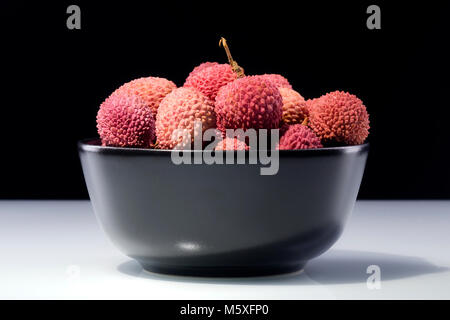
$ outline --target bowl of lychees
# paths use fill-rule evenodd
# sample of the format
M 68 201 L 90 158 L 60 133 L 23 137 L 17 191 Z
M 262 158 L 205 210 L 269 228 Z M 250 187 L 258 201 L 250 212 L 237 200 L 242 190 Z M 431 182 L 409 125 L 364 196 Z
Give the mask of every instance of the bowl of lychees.
M 204 62 L 192 69 L 181 87 L 166 78 L 153 75 L 134 79 L 120 86 L 101 103 L 97 115 L 98 137 L 80 141 L 78 147 L 86 184 L 94 211 L 105 233 L 122 252 L 139 262 L 144 270 L 160 273 L 195 276 L 257 276 L 301 271 L 306 263 L 329 249 L 340 236 L 353 209 L 362 179 L 368 154 L 369 114 L 362 100 L 349 92 L 336 90 L 308 100 L 281 74 L 248 74 L 232 57 L 226 40 L 222 37 L 219 43 L 225 50 L 228 62 Z

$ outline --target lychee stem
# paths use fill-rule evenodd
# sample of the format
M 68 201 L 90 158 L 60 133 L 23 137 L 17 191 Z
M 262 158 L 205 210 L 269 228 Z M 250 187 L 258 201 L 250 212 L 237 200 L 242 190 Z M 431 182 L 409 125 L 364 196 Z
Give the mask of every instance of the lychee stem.
M 219 42 L 219 46 L 222 46 L 225 50 L 228 58 L 229 64 L 230 64 L 233 71 L 234 72 L 237 74 L 237 78 L 240 78 L 245 76 L 244 71 L 244 69 L 238 65 L 236 61 L 232 58 L 230 51 L 225 38 L 223 37 L 222 36 Z
M 300 124 L 306 126 L 307 126 L 308 122 L 308 117 L 305 117 L 302 123 Z

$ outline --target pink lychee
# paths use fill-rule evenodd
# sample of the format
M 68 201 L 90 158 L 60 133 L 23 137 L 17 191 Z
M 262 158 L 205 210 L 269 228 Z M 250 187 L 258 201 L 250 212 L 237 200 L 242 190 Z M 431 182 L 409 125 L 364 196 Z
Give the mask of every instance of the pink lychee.
M 147 106 L 151 108 L 154 119 L 156 116 L 157 110 L 162 99 L 176 87 L 175 83 L 164 78 L 154 77 L 145 77 L 136 79 L 124 84 L 115 91 L 121 92 L 125 91 L 129 93 L 138 95 L 143 99 Z
M 219 142 L 215 148 L 216 151 L 231 150 L 249 150 L 249 148 L 247 144 L 243 141 L 242 141 L 235 137 L 234 138 L 228 137 L 227 137 L 226 138 Z
M 285 133 L 281 138 L 278 148 L 280 150 L 307 149 L 321 148 L 322 146 L 320 139 L 316 136 L 314 132 L 306 126 L 299 124 L 294 124 L 296 125 L 291 125 Z
M 194 68 L 191 72 L 188 77 L 192 75 L 209 67 L 214 66 L 220 64 L 216 62 L 204 62 Z
M 147 148 L 151 146 L 155 138 L 155 124 L 151 109 L 143 99 L 137 95 L 122 90 L 122 92 L 115 92 L 102 103 L 97 115 L 97 124 L 98 132 L 102 141 L 102 145 L 106 146 L 129 147 L 138 147 Z
M 223 132 L 227 129 L 274 129 L 279 127 L 282 113 L 282 98 L 278 89 L 269 81 L 257 76 L 246 76 L 230 83 L 220 89 L 216 99 L 215 108 L 217 119 L 217 128 Z
M 262 75 L 257 75 L 257 77 L 260 77 L 264 79 L 268 80 L 273 83 L 276 87 L 281 88 L 285 88 L 292 89 L 292 87 L 288 80 L 284 77 L 278 74 L 264 74 Z
M 174 90 L 164 98 L 160 105 L 156 118 L 156 132 L 158 145 L 162 149 L 179 149 L 190 148 L 195 137 L 201 139 L 205 130 L 215 127 L 216 122 L 216 118 L 213 105 L 209 99 L 201 93 L 195 89 L 183 87 Z M 190 141 L 186 136 L 182 136 L 183 130 L 190 134 Z M 195 125 L 201 123 L 201 128 Z M 177 131 L 179 134 L 177 137 Z
M 199 69 L 193 71 L 187 78 L 184 84 L 184 87 L 189 87 L 197 89 L 199 91 L 212 101 L 214 101 L 218 92 L 220 88 L 229 83 L 235 80 L 237 77 L 236 73 L 233 72 L 231 66 L 227 64 L 216 64 L 212 63 L 212 65 L 207 65 L 202 67 L 202 65 L 198 66 Z

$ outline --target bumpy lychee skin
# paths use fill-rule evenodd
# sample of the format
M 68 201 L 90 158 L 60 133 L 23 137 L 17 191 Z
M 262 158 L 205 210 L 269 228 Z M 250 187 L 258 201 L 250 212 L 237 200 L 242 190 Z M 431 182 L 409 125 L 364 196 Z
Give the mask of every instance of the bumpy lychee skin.
M 115 91 L 126 92 L 138 95 L 143 99 L 147 106 L 151 108 L 154 119 L 156 116 L 157 110 L 163 98 L 169 93 L 176 88 L 175 83 L 164 78 L 154 77 L 145 77 L 136 79 L 124 84 Z
M 283 122 L 289 125 L 300 123 L 304 122 L 303 121 L 309 114 L 305 99 L 297 92 L 291 89 L 285 88 L 279 88 L 280 93 L 282 97 L 283 102 L 282 113 L 282 118 Z
M 235 137 L 234 138 L 228 137 L 226 137 L 226 138 L 219 142 L 215 148 L 216 151 L 233 150 L 249 150 L 249 148 L 247 144 L 243 141 L 242 141 Z
M 309 114 L 310 111 L 314 106 L 318 100 L 320 98 L 312 98 L 314 99 L 309 99 L 305 101 L 306 103 L 306 107 L 308 111 Z
M 204 62 L 194 68 L 189 75 L 188 78 L 194 74 L 198 72 L 203 70 L 212 66 L 218 65 L 220 63 L 214 62 Z
M 137 147 L 146 148 L 150 147 L 155 139 L 155 124 L 151 109 L 141 97 L 127 92 L 115 92 L 102 103 L 97 115 L 97 124 L 98 132 L 102 141 L 102 145 L 106 146 L 127 147 Z
M 282 113 L 282 98 L 278 89 L 269 81 L 257 76 L 248 76 L 236 80 L 221 88 L 216 98 L 215 109 L 217 117 L 217 128 L 223 132 L 227 129 L 274 129 L 279 127 Z
M 208 98 L 198 91 L 192 88 L 186 88 L 182 87 L 174 90 L 164 98 L 159 107 L 156 119 L 156 132 L 158 145 L 162 149 L 181 149 L 190 148 L 195 137 L 201 138 L 205 130 L 215 127 L 216 122 L 216 118 L 213 105 Z M 190 134 L 190 140 L 182 138 L 183 128 Z M 195 125 L 196 120 L 201 122 L 201 128 Z M 176 129 L 181 129 L 177 138 L 176 133 Z
M 311 129 L 304 125 L 298 124 L 289 126 L 289 128 L 282 137 L 279 144 L 278 149 L 281 150 L 309 149 L 321 148 L 323 147 L 320 140 Z
M 285 88 L 292 89 L 292 87 L 288 80 L 284 77 L 278 74 L 262 74 L 264 75 L 259 75 L 257 76 L 267 80 L 268 80 L 274 84 L 277 88 Z
M 309 125 L 320 139 L 325 143 L 337 143 L 350 145 L 361 144 L 365 141 L 369 133 L 369 115 L 362 101 L 354 95 L 346 92 L 336 91 L 327 94 L 315 100 L 310 110 Z
M 184 84 L 184 87 L 189 87 L 194 88 L 202 93 L 212 101 L 214 101 L 220 88 L 229 83 L 235 80 L 237 77 L 236 73 L 233 72 L 231 66 L 227 64 L 213 64 L 214 65 L 202 67 L 200 66 L 200 70 L 194 71 L 189 75 Z

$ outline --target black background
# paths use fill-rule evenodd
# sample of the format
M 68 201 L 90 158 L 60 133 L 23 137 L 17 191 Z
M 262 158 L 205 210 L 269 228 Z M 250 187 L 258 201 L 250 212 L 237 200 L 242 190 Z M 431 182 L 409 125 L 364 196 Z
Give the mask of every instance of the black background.
M 164 76 L 180 86 L 193 67 L 205 61 L 226 62 L 225 52 L 217 46 L 220 36 L 226 36 L 234 57 L 248 74 L 279 73 L 287 77 L 296 90 L 308 99 L 333 90 L 346 90 L 359 96 L 365 103 L 371 116 L 371 151 L 359 198 L 450 198 L 450 148 L 448 87 L 448 25 L 449 5 L 443 2 L 375 1 L 270 1 L 175 2 L 171 1 L 65 1 L 27 2 L 2 0 L 0 4 L 1 66 L 0 166 L 1 170 L 0 198 L 86 198 L 87 194 L 76 150 L 76 140 L 96 136 L 95 118 L 99 103 L 123 82 L 142 76 Z M 366 26 L 366 7 L 377 3 L 381 8 L 382 30 L 368 30 Z M 81 30 L 67 30 L 66 25 L 66 7 L 74 3 L 81 7 Z

